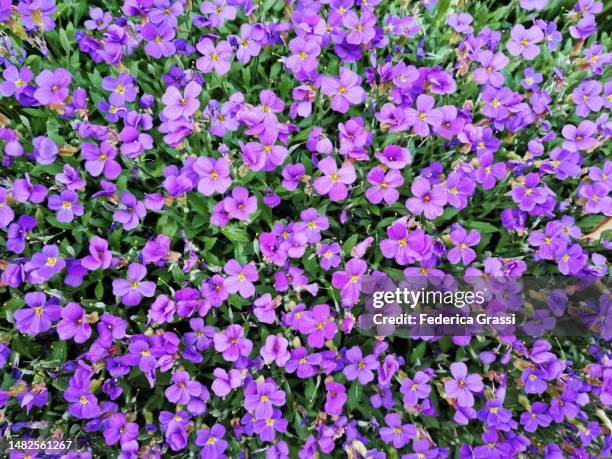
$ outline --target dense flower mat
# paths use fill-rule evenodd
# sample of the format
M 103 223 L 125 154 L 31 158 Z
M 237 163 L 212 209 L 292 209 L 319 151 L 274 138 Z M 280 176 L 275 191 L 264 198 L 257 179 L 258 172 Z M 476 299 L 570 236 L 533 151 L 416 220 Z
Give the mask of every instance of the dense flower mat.
M 612 455 L 611 423 L 605 410 L 612 405 L 612 310 L 607 293 L 591 305 L 595 319 L 591 336 L 572 338 L 457 337 L 375 338 L 363 333 L 357 322 L 362 278 L 374 272 L 411 276 L 544 274 L 607 276 L 612 178 L 610 150 L 612 91 L 609 24 L 612 3 L 589 0 L 452 1 L 312 0 L 287 1 L 79 0 L 0 0 L 0 263 L 3 306 L 0 337 L 2 449 L 12 457 L 216 457 L 481 458 L 603 458 Z M 562 294 L 555 303 L 564 312 Z

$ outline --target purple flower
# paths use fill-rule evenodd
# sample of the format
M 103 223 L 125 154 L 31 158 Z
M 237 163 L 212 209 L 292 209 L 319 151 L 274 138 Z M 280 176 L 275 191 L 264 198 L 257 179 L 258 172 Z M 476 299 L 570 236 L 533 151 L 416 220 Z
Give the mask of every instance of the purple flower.
M 572 152 L 591 149 L 598 143 L 594 137 L 597 133 L 597 128 L 595 124 L 589 120 L 585 120 L 580 123 L 578 127 L 570 124 L 565 125 L 562 130 L 562 136 L 566 139 L 563 143 L 562 147 L 567 150 Z
M 543 10 L 548 2 L 548 0 L 520 0 L 520 7 L 528 11 L 537 10 Z
M 453 230 L 450 234 L 450 240 L 456 245 L 448 252 L 447 257 L 451 264 L 457 264 L 461 260 L 464 266 L 466 266 L 476 259 L 476 252 L 469 247 L 478 245 L 480 241 L 480 234 L 475 230 L 471 230 L 469 234 L 467 232 L 460 224 L 453 224 Z
M 485 152 L 478 154 L 478 160 L 479 166 L 475 173 L 476 181 L 482 185 L 483 190 L 488 190 L 494 187 L 496 183 L 496 180 L 502 179 L 506 174 L 506 166 L 504 162 L 493 163 L 494 160 L 494 156 L 492 152 L 486 151 Z
M 198 59 L 196 63 L 197 68 L 204 73 L 209 73 L 213 71 L 219 75 L 223 75 L 229 71 L 231 66 L 232 46 L 226 41 L 220 41 L 216 46 L 210 38 L 206 37 L 199 41 L 196 47 L 197 49 L 203 56 Z
M 569 246 L 564 245 L 559 248 L 555 254 L 555 258 L 557 259 L 558 268 L 561 273 L 565 275 L 571 274 L 575 275 L 587 264 L 588 256 L 579 244 L 576 243 Z
M 548 407 L 545 403 L 539 402 L 535 402 L 532 406 L 530 411 L 525 412 L 521 414 L 520 421 L 524 427 L 525 431 L 530 432 L 535 432 L 538 428 L 538 426 L 545 427 L 551 424 L 552 419 L 547 413 Z
M 272 416 L 262 419 L 255 419 L 253 426 L 254 432 L 259 435 L 260 440 L 270 442 L 275 440 L 276 436 L 276 432 L 285 433 L 287 429 L 288 423 L 287 419 L 282 418 L 282 411 L 274 408 Z
M 527 212 L 532 211 L 537 204 L 541 204 L 545 202 L 547 198 L 547 195 L 544 188 L 538 186 L 540 182 L 540 179 L 537 173 L 530 173 L 524 178 L 524 182 L 522 185 L 516 186 L 512 189 L 512 197 L 515 202 L 519 204 L 520 209 Z
M 172 56 L 176 52 L 176 48 L 172 40 L 174 39 L 176 35 L 175 30 L 171 27 L 162 23 L 157 25 L 151 23 L 147 23 L 140 29 L 140 34 L 147 42 L 144 48 L 146 54 L 156 59 Z
M 446 381 L 444 385 L 445 392 L 448 396 L 457 400 L 459 407 L 472 407 L 474 404 L 474 398 L 472 394 L 480 392 L 484 389 L 481 376 L 477 374 L 468 375 L 467 366 L 461 362 L 456 362 L 451 364 L 451 371 L 453 378 Z
M 146 210 L 144 204 L 140 201 L 138 201 L 134 195 L 129 192 L 122 192 L 120 195 L 120 204 L 119 209 L 113 215 L 113 220 L 117 221 L 123 225 L 124 230 L 128 231 L 137 227 L 140 223 L 140 219 L 144 218 L 146 214 Z
M 217 159 L 205 157 L 198 157 L 193 166 L 193 170 L 199 175 L 198 191 L 205 196 L 211 196 L 214 192 L 223 193 L 228 189 L 231 184 L 230 171 L 228 161 L 224 158 Z
M 234 324 L 229 326 L 222 332 L 215 333 L 214 338 L 214 343 L 215 349 L 222 354 L 224 360 L 231 362 L 237 361 L 241 356 L 246 357 L 251 353 L 253 345 L 251 341 L 244 337 L 244 329 L 239 325 Z
M 548 387 L 546 381 L 543 379 L 547 378 L 547 374 L 541 370 L 533 370 L 530 368 L 526 368 L 523 372 L 521 376 L 521 381 L 523 382 L 526 394 L 540 394 L 546 391 L 547 387 Z
M 314 186 L 317 192 L 323 196 L 328 195 L 330 200 L 334 202 L 344 200 L 348 195 L 348 190 L 347 186 L 355 182 L 356 178 L 355 169 L 351 163 L 345 162 L 339 170 L 333 157 L 326 157 L 318 163 L 318 168 L 325 174 L 315 179 Z
M 538 44 L 544 39 L 544 35 L 541 29 L 535 25 L 526 30 L 522 24 L 516 24 L 511 31 L 511 37 L 506 46 L 511 55 L 516 56 L 522 55 L 527 60 L 533 60 L 540 52 Z
M 501 51 L 494 54 L 490 51 L 486 50 L 478 52 L 477 60 L 482 66 L 474 71 L 473 77 L 480 85 L 489 84 L 495 87 L 500 87 L 503 85 L 504 77 L 501 71 L 508 64 L 509 60 Z
M 64 259 L 60 258 L 59 248 L 55 245 L 50 245 L 48 246 L 44 246 L 41 252 L 34 254 L 30 262 L 26 264 L 26 268 L 33 271 L 31 275 L 35 276 L 36 280 L 41 283 L 49 279 L 64 269 L 66 263 Z
M 269 335 L 266 339 L 264 346 L 260 349 L 260 354 L 266 364 L 274 362 L 278 367 L 284 367 L 288 360 L 290 359 L 290 355 L 287 349 L 289 344 L 286 338 L 281 336 Z
M 349 45 L 357 45 L 366 44 L 373 40 L 376 34 L 375 28 L 376 22 L 376 16 L 368 9 L 364 9 L 360 18 L 354 11 L 348 11 L 342 17 L 342 23 L 348 30 L 345 40 Z
M 418 371 L 412 379 L 408 377 L 402 380 L 400 390 L 403 395 L 403 404 L 409 406 L 413 406 L 417 404 L 420 399 L 426 399 L 429 395 L 431 391 L 431 386 L 429 385 L 430 377 L 424 371 Z
M 345 386 L 337 382 L 329 381 L 325 383 L 326 393 L 326 398 L 324 408 L 325 412 L 333 416 L 340 416 L 344 405 L 348 399 Z
M 252 297 L 255 293 L 255 287 L 253 283 L 259 279 L 257 268 L 254 263 L 249 263 L 242 266 L 235 260 L 231 259 L 224 266 L 224 270 L 228 277 L 224 280 L 223 287 L 230 293 L 239 293 L 244 298 Z
M 56 181 L 60 183 L 65 185 L 67 189 L 72 191 L 79 190 L 85 188 L 86 183 L 80 176 L 80 170 L 78 167 L 76 170 L 68 164 L 64 164 L 63 171 L 59 173 L 55 176 Z
M 339 255 L 341 249 L 339 243 L 333 243 L 331 244 L 323 244 L 319 247 L 318 252 L 321 258 L 320 265 L 323 269 L 327 271 L 332 268 L 336 268 L 340 263 L 341 259 Z
M 127 306 L 134 306 L 140 304 L 142 296 L 149 298 L 154 296 L 156 288 L 155 282 L 149 281 L 145 281 L 141 280 L 147 275 L 146 267 L 137 263 L 132 263 L 128 266 L 127 279 L 116 279 L 112 281 L 113 294 L 121 298 L 122 303 Z
M 400 170 L 412 162 L 412 158 L 408 149 L 402 147 L 398 145 L 387 145 L 383 150 L 383 151 L 375 154 L 376 158 L 383 164 L 389 168 L 395 170 Z
M 415 180 L 411 186 L 411 190 L 414 197 L 410 198 L 406 201 L 406 206 L 408 210 L 418 215 L 423 213 L 426 218 L 432 220 L 443 214 L 445 204 L 447 203 L 446 192 L 442 186 L 438 185 L 431 186 L 430 182 L 426 179 L 420 177 Z
M 294 191 L 297 187 L 305 174 L 305 170 L 304 165 L 300 164 L 289 164 L 283 169 L 282 174 L 283 179 L 282 184 L 285 189 L 289 191 Z
M 306 40 L 302 37 L 298 36 L 289 42 L 289 48 L 292 53 L 285 61 L 286 66 L 295 74 L 298 76 L 307 75 L 316 70 L 318 63 L 317 57 L 321 51 L 320 46 L 314 41 L 310 40 Z
M 47 165 L 52 164 L 55 160 L 59 150 L 56 144 L 49 138 L 45 136 L 37 136 L 32 141 L 34 149 L 33 148 L 33 153 L 38 163 L 43 165 Z
M 447 20 L 447 24 L 451 26 L 456 32 L 461 33 L 472 33 L 473 28 L 470 24 L 472 23 L 473 19 L 471 15 L 466 13 L 453 13 L 448 16 Z
M 84 22 L 85 27 L 89 30 L 104 30 L 111 23 L 112 19 L 112 15 L 108 12 L 103 11 L 101 8 L 95 7 L 89 9 L 89 17 L 92 18 Z
M 357 379 L 361 385 L 366 385 L 374 379 L 374 374 L 373 370 L 377 369 L 379 365 L 377 358 L 373 355 L 362 356 L 362 352 L 359 346 L 354 346 L 347 350 L 345 356 L 347 363 L 343 370 L 343 372 L 349 382 Z
M 45 294 L 41 292 L 30 292 L 25 294 L 24 299 L 29 308 L 24 308 L 16 310 L 13 314 L 16 328 L 22 333 L 34 336 L 50 329 L 53 321 L 59 320 L 61 313 L 61 307 L 53 301 L 47 302 Z
M 97 236 L 93 236 L 90 241 L 89 246 L 89 255 L 85 257 L 81 260 L 81 265 L 85 268 L 91 271 L 94 271 L 98 269 L 106 269 L 110 267 L 112 259 L 112 255 L 108 249 L 108 241 Z
M 380 247 L 382 253 L 385 258 L 394 258 L 399 265 L 406 265 L 426 259 L 432 254 L 432 242 L 430 237 L 421 229 L 409 232 L 406 224 L 402 222 L 396 222 L 387 228 L 387 233 L 388 239 L 381 240 Z
M 187 84 L 183 93 L 179 89 L 174 86 L 168 87 L 161 99 L 165 106 L 162 112 L 164 116 L 171 120 L 183 117 L 188 117 L 194 114 L 200 105 L 198 97 L 201 92 L 202 88 L 198 83 L 192 81 Z
M 118 96 L 122 99 L 128 102 L 134 101 L 137 95 L 137 91 L 134 85 L 134 77 L 126 73 L 121 73 L 116 79 L 109 76 L 103 78 L 102 83 L 102 88 Z
M 417 428 L 412 424 L 406 424 L 402 425 L 400 415 L 396 413 L 388 413 L 384 419 L 388 427 L 382 427 L 379 431 L 381 439 L 386 443 L 392 444 L 394 448 L 401 448 L 407 444 L 417 436 Z
M 285 394 L 282 390 L 278 389 L 275 383 L 270 378 L 264 382 L 259 383 L 255 381 L 250 383 L 245 390 L 244 401 L 244 407 L 249 410 L 253 411 L 256 419 L 266 419 L 272 417 L 274 406 L 283 406 L 286 402 Z
M 67 390 L 64 393 L 64 398 L 71 404 L 69 407 L 68 412 L 72 415 L 80 419 L 88 419 L 95 418 L 99 414 L 101 410 L 98 404 L 97 398 L 85 387 L 77 387 L 69 386 Z
M 273 170 L 284 162 L 288 154 L 288 150 L 283 145 L 275 145 L 278 138 L 278 132 L 273 129 L 267 129 L 259 135 L 259 142 L 249 142 L 242 147 L 242 154 L 245 161 L 252 170 L 256 171 L 260 170 L 269 171 Z
M 341 296 L 343 304 L 348 305 L 353 305 L 358 301 L 361 289 L 361 276 L 366 272 L 368 267 L 366 262 L 360 259 L 352 258 L 346 263 L 346 271 L 337 271 L 332 274 L 332 283 L 333 287 L 341 290 Z
M 192 397 L 200 394 L 201 390 L 201 385 L 196 381 L 191 380 L 188 371 L 178 371 L 172 375 L 172 382 L 174 383 L 165 389 L 165 397 L 172 403 L 186 405 Z
M 137 443 L 134 441 L 137 439 L 139 431 L 139 427 L 137 423 L 133 422 L 128 423 L 124 413 L 119 412 L 111 416 L 106 423 L 103 433 L 107 445 L 112 445 L 119 442 L 123 450 L 124 449 L 130 449 L 133 447 L 137 448 Z
M 75 216 L 82 216 L 84 212 L 84 207 L 78 203 L 78 195 L 76 192 L 69 190 L 65 190 L 59 195 L 51 195 L 48 199 L 48 208 L 56 212 L 56 217 L 59 222 L 69 223 L 73 220 Z
M 28 87 L 27 85 L 32 79 L 33 75 L 30 69 L 25 66 L 19 69 L 14 66 L 10 65 L 5 68 L 2 75 L 5 81 L 0 84 L 0 92 L 3 96 L 8 97 L 15 95 L 17 97 Z
M 231 196 L 228 196 L 223 202 L 224 210 L 232 217 L 245 221 L 249 220 L 250 215 L 257 211 L 257 198 L 254 196 L 250 196 L 248 190 L 243 187 L 238 186 L 233 188 Z
M 15 215 L 12 209 L 8 205 L 8 194 L 6 189 L 0 187 L 0 227 L 4 228 L 8 226 L 13 220 Z
M 584 211 L 587 213 L 602 213 L 605 215 L 609 215 L 612 210 L 612 199 L 609 195 L 610 190 L 604 183 L 582 183 L 578 189 L 578 196 L 584 200 Z
M 35 80 L 38 87 L 34 93 L 34 96 L 41 105 L 49 105 L 62 104 L 67 97 L 69 92 L 68 88 L 72 79 L 70 72 L 60 67 L 51 72 L 50 70 L 44 70 L 37 76 Z
M 387 205 L 391 205 L 399 199 L 399 192 L 395 189 L 402 186 L 405 181 L 399 171 L 391 170 L 386 173 L 381 167 L 376 167 L 371 169 L 367 177 L 368 182 L 374 186 L 367 189 L 365 193 L 366 198 L 373 204 L 379 204 L 383 199 Z
M 225 434 L 225 427 L 217 422 L 209 429 L 205 428 L 198 430 L 195 444 L 202 447 L 200 457 L 207 459 L 221 459 L 225 457 L 224 452 L 228 448 L 228 443 L 223 438 Z
M 485 443 L 484 445 L 475 447 L 473 456 L 469 457 L 488 459 L 505 459 L 513 456 L 513 446 L 509 442 L 501 441 L 498 432 L 493 429 L 482 434 L 482 438 Z
M 240 370 L 232 369 L 228 372 L 221 368 L 216 368 L 213 372 L 215 378 L 211 386 L 212 391 L 219 397 L 224 397 L 231 392 L 231 390 L 241 387 L 242 385 L 243 374 Z
M 314 306 L 311 311 L 305 311 L 298 323 L 298 327 L 300 332 L 308 336 L 307 342 L 311 347 L 318 348 L 324 347 L 324 341 L 333 339 L 337 331 L 337 326 L 330 314 L 330 307 L 326 304 L 320 304 Z
M 351 105 L 355 105 L 363 103 L 367 93 L 360 87 L 361 77 L 349 69 L 341 66 L 339 74 L 339 78 L 333 77 L 324 77 L 321 84 L 321 90 L 325 96 L 332 97 L 331 106 L 333 110 L 342 113 L 346 113 L 349 109 Z
M 21 254 L 24 250 L 26 245 L 26 237 L 29 232 L 35 228 L 37 224 L 37 220 L 33 217 L 26 215 L 21 215 L 16 223 L 11 223 L 7 230 L 7 237 L 6 248 L 11 251 L 17 254 Z M 5 218 L 7 214 L 3 214 L 2 205 L 0 205 L 0 222 L 2 222 L 2 218 Z M 0 189 L 0 204 L 2 201 L 2 189 Z
M 604 100 L 600 95 L 603 88 L 602 84 L 594 80 L 588 80 L 580 83 L 576 89 L 572 92 L 572 99 L 576 106 L 576 115 L 583 117 L 587 117 L 590 112 L 599 112 L 604 104 Z
M 71 302 L 62 308 L 61 315 L 62 320 L 57 324 L 56 329 L 61 340 L 68 340 L 73 338 L 76 343 L 83 343 L 88 340 L 91 334 L 91 328 L 87 321 L 85 312 L 81 306 L 77 303 Z
M 406 108 L 406 120 L 408 124 L 412 129 L 414 133 L 422 137 L 427 137 L 430 133 L 430 125 L 435 129 L 442 123 L 442 112 L 438 109 L 433 108 L 435 103 L 434 98 L 428 95 L 422 94 L 418 96 L 416 103 L 416 109 L 410 108 Z
M 226 20 L 234 21 L 236 14 L 236 7 L 231 5 L 225 0 L 212 0 L 201 4 L 200 9 L 201 12 L 208 17 L 208 26 L 215 28 L 219 28 L 223 26 Z
M 34 0 L 30 1 L 19 1 L 17 7 L 20 17 L 20 19 L 24 26 L 32 30 L 39 29 L 44 32 L 48 31 L 55 28 L 55 22 L 52 16 L 56 11 L 56 3 L 52 0 Z
M 88 142 L 83 143 L 81 147 L 81 154 L 86 161 L 85 168 L 92 177 L 99 177 L 102 173 L 106 179 L 113 180 L 118 177 L 121 172 L 121 166 L 115 159 L 117 152 L 114 146 L 105 141 L 98 146 L 92 143 Z

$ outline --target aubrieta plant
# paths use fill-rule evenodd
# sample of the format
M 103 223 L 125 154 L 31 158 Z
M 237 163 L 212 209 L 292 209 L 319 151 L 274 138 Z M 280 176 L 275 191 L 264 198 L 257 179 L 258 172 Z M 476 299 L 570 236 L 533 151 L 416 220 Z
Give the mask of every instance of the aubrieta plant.
M 4 452 L 12 458 L 297 458 L 406 459 L 603 458 L 612 456 L 612 349 L 612 301 L 608 292 L 591 305 L 595 322 L 588 337 L 537 337 L 551 318 L 534 318 L 534 337 L 474 336 L 373 337 L 358 327 L 364 279 L 373 274 L 443 277 L 447 274 L 487 278 L 510 275 L 607 276 L 612 199 L 610 27 L 612 3 L 593 0 L 285 0 L 107 0 L 0 0 L 0 294 L 3 300 L 0 327 L 0 423 Z M 561 290 L 553 305 L 563 314 L 568 300 Z M 26 443 L 8 449 L 7 440 L 42 440 Z

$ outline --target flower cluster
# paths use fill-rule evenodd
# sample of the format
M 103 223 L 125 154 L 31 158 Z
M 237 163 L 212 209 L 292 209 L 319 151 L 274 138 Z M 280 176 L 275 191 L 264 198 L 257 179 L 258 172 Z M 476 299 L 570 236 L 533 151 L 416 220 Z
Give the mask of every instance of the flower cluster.
M 97 7 L 83 0 L 0 0 L 0 293 L 4 310 L 0 324 L 0 431 L 4 437 L 74 439 L 69 450 L 9 451 L 10 457 L 92 458 L 235 457 L 276 459 L 326 457 L 369 458 L 600 458 L 612 456 L 612 424 L 606 412 L 612 405 L 612 309 L 606 253 L 612 214 L 612 158 L 610 154 L 612 87 L 608 31 L 597 29 L 611 10 L 604 1 L 578 0 L 574 5 L 546 0 L 499 2 L 448 0 L 303 0 L 254 2 L 250 0 L 111 0 Z M 599 299 L 570 305 L 567 291 L 557 290 L 550 307 L 559 316 L 580 307 L 589 320 L 590 336 L 543 338 L 555 319 L 522 302 L 511 283 L 489 293 L 487 308 L 496 312 L 503 300 L 530 313 L 526 336 L 371 336 L 359 327 L 366 281 L 391 276 L 418 279 L 420 287 L 443 285 L 452 275 L 480 280 L 543 274 L 589 279 L 602 291 Z

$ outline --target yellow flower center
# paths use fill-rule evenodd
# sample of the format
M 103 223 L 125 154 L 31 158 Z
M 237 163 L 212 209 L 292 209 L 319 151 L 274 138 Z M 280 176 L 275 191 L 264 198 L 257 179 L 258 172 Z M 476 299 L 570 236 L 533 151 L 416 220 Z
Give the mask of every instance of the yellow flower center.
M 36 9 L 31 11 L 31 15 L 33 23 L 40 26 L 43 22 L 42 21 L 42 12 L 40 9 Z

